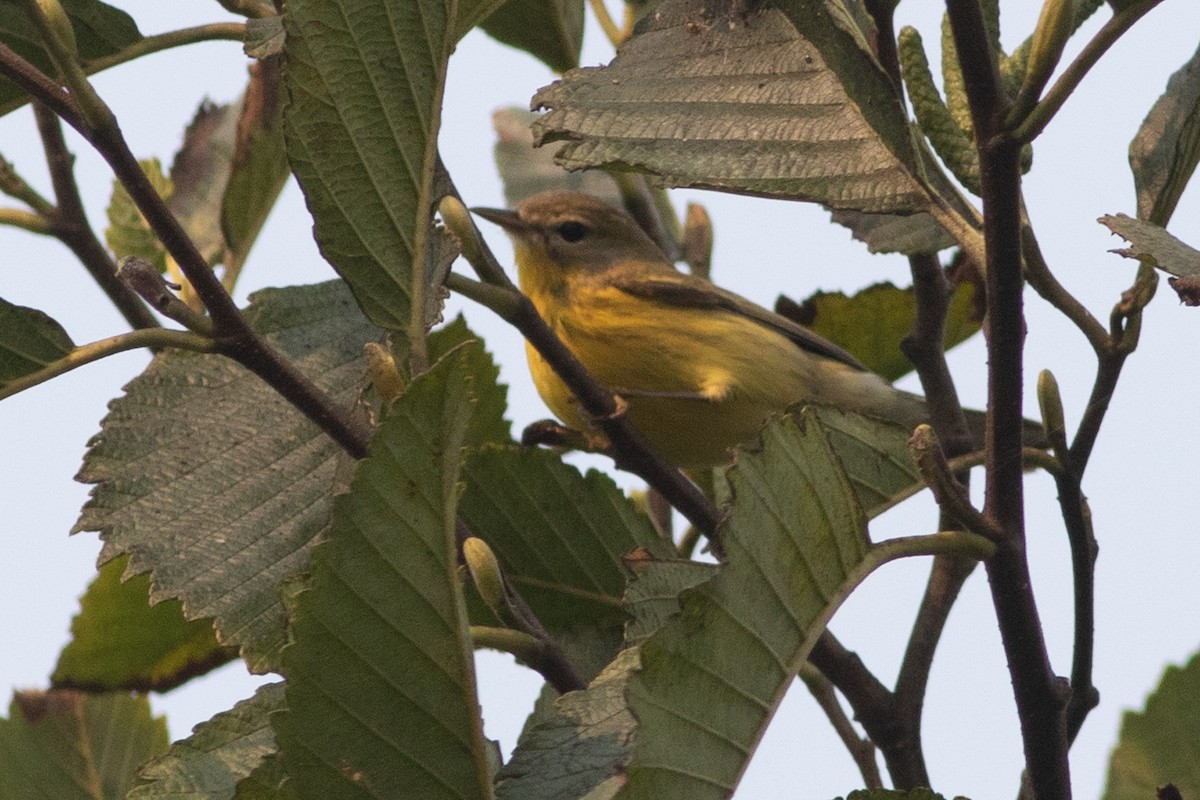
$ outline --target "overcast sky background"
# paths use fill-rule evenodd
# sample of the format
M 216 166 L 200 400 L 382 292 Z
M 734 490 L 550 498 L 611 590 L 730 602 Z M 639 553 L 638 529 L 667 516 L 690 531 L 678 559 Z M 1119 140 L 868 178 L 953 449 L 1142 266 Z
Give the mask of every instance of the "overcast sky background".
M 1103 697 L 1074 746 L 1072 760 L 1077 798 L 1099 797 L 1122 710 L 1141 706 L 1166 663 L 1184 663 L 1200 642 L 1200 590 L 1194 496 L 1200 430 L 1193 420 L 1200 383 L 1194 364 L 1198 312 L 1180 306 L 1165 283 L 1146 314 L 1141 348 L 1129 361 L 1086 478 L 1099 544 L 1095 681 Z M 131 352 L 91 365 L 0 403 L 0 532 L 7 556 L 0 564 L 0 689 L 45 687 L 100 549 L 94 533 L 67 537 L 88 491 L 72 479 L 110 399 L 146 365 L 147 355 Z M 1102 320 L 1132 278 L 1136 264 L 1106 252 L 1122 244 L 1094 221 L 1100 214 L 1135 211 L 1126 148 L 1151 105 L 1200 41 L 1200 17 L 1192 0 L 1166 0 L 1123 39 L 1092 73 L 1035 146 L 1035 168 L 1025 181 L 1029 206 L 1048 260 L 1063 282 Z M 925 750 L 936 789 L 977 798 L 1014 796 L 1019 780 L 1020 743 L 1009 683 L 984 576 L 979 569 L 953 612 L 934 668 L 925 717 Z M 716 233 L 714 280 L 769 307 L 780 291 L 801 299 L 818 290 L 853 291 L 881 280 L 908 283 L 904 259 L 871 256 L 819 207 L 680 191 L 677 205 L 698 198 L 710 209 Z M 244 86 L 246 62 L 235 43 L 211 43 L 153 56 L 95 77 L 96 88 L 115 110 L 135 154 L 169 162 L 201 97 L 230 102 Z M 470 205 L 504 204 L 492 160 L 491 111 L 501 106 L 520 105 L 555 76 L 535 60 L 473 32 L 453 56 L 440 146 L 446 163 Z M 862 785 L 856 770 L 802 686 L 789 693 L 736 796 L 741 800 L 773 797 L 832 798 Z M 0 298 L 48 312 L 81 344 L 124 331 L 124 323 L 65 249 L 56 242 L 0 227 Z M 893 679 L 929 566 L 925 560 L 908 560 L 874 574 L 837 615 L 831 627 L 888 684 Z M 1027 481 L 1030 560 L 1052 659 L 1060 675 L 1069 671 L 1072 610 L 1067 549 L 1049 478 L 1033 474 Z M 291 182 L 254 251 L 239 286 L 239 300 L 258 287 L 317 282 L 334 276 L 316 252 L 300 192 Z M 1051 368 L 1063 389 L 1069 431 L 1077 423 L 1094 374 L 1094 360 L 1081 335 L 1029 291 L 1026 372 L 1030 388 L 1040 368 Z M 502 655 L 484 653 L 478 661 L 488 735 L 511 749 L 540 680 Z M 258 682 L 237 662 L 151 702 L 168 718 L 174 738 L 251 693 Z M 454 299 L 447 314 L 462 308 L 502 365 L 516 428 L 548 415 L 528 380 L 520 338 L 486 311 Z M 229 17 L 209 0 L 113 2 L 133 15 L 145 35 Z M 50 194 L 31 115 L 26 108 L 0 119 L 0 152 L 43 192 Z M 102 230 L 112 175 L 84 143 L 72 135 L 85 202 L 97 230 Z M 965 404 L 983 407 L 986 352 L 978 336 L 949 356 Z M 926 499 L 889 514 L 872 525 L 873 537 L 932 532 L 937 517 Z M 931 0 L 908 0 L 900 6 L 900 21 L 918 25 L 929 48 L 937 42 L 941 5 Z M 1170 230 L 1195 246 L 1200 244 L 1200 192 L 1186 192 Z M 1031 31 L 1037 4 L 1006 4 L 1004 43 L 1010 49 Z M 612 51 L 590 20 L 582 63 L 606 63 Z M 1067 48 L 1069 59 L 1109 15 L 1103 8 Z M 503 262 L 512 254 L 502 236 L 487 232 Z

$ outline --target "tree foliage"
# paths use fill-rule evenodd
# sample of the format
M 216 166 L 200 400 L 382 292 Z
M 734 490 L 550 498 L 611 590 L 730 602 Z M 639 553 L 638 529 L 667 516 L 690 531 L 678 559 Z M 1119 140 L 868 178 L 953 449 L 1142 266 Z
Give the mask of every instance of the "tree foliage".
M 1011 53 L 1000 48 L 998 0 L 948 3 L 939 87 L 918 31 L 894 29 L 892 3 L 863 0 L 664 0 L 630 3 L 623 25 L 591 3 L 616 51 L 607 66 L 578 69 L 585 10 L 583 0 L 221 0 L 242 21 L 144 38 L 131 17 L 99 0 L 32 0 L 0 6 L 0 112 L 33 103 L 56 194 L 47 201 L 0 160 L 1 222 L 61 238 L 123 314 L 131 331 L 109 340 L 77 345 L 49 315 L 0 299 L 0 399 L 122 350 L 153 348 L 153 361 L 112 403 L 78 475 L 95 487 L 75 529 L 100 532 L 105 551 L 46 693 L 18 693 L 0 729 L 0 797 L 379 798 L 730 798 L 795 676 L 819 696 L 845 699 L 822 705 L 855 758 L 865 787 L 850 798 L 934 798 L 920 740 L 921 706 L 941 626 L 976 562 L 986 568 L 1021 724 L 1026 797 L 1070 796 L 1069 747 L 1097 701 L 1092 679 L 1095 536 L 1082 482 L 1118 376 L 1135 347 L 1160 268 L 1185 301 L 1198 303 L 1196 251 L 1163 230 L 1200 158 L 1200 52 L 1171 79 L 1130 147 L 1138 217 L 1104 216 L 1138 263 L 1132 285 L 1103 317 L 1080 305 L 1051 272 L 1020 194 L 1032 147 L 1102 51 L 1157 3 L 1047 0 L 1035 30 Z M 915 369 L 929 397 L 930 424 L 913 431 L 831 407 L 796 408 L 774 420 L 723 469 L 685 475 L 644 447 L 606 388 L 593 382 L 499 269 L 464 215 L 453 172 L 439 157 L 444 86 L 457 41 L 476 27 L 562 73 L 549 87 L 527 87 L 538 116 L 504 113 L 497 162 L 511 202 L 545 187 L 582 187 L 617 201 L 694 271 L 705 272 L 712 233 L 702 212 L 675 219 L 665 189 L 684 186 L 821 204 L 872 251 L 907 255 L 912 285 L 875 285 L 852 296 L 824 293 L 778 306 L 891 380 Z M 88 75 L 165 47 L 236 36 L 254 60 L 243 98 L 225 107 L 202 102 L 170 169 L 136 158 Z M 580 438 L 542 426 L 513 439 L 497 365 L 463 319 L 440 324 L 446 291 L 458 291 L 510 321 L 556 370 L 607 439 L 606 453 L 650 484 L 649 502 L 531 442 L 580 445 Z M 1193 749 L 1200 711 L 1196 660 L 1168 671 L 1144 713 L 1128 716 L 1112 761 L 1107 797 L 1142 797 L 1164 783 L 1199 792 Z M 832 614 L 870 572 L 896 557 L 937 556 L 895 684 L 887 686 L 825 629 Z M 1052 476 L 1071 548 L 1076 627 L 1069 675 L 1051 670 L 1024 549 L 1023 468 Z M 1039 380 L 1040 425 L 1021 418 L 1022 290 L 1027 283 L 1079 330 L 1097 352 L 1096 385 L 1084 417 L 1068 431 L 1053 375 Z M 230 294 L 287 176 L 299 179 L 320 250 L 340 278 L 323 284 L 261 290 L 240 310 Z M 281 678 L 171 745 L 139 692 L 170 689 L 230 659 Z M 473 654 L 478 646 L 507 650 L 548 685 L 507 764 L 483 736 Z M 112 165 L 115 181 L 103 246 L 80 207 L 62 125 L 71 126 Z M 963 413 L 944 354 L 983 328 L 988 340 L 990 404 L 986 418 Z M 928 486 L 941 506 L 934 534 L 872 542 L 868 522 Z M 1064 45 L 1091 13 L 1112 15 L 1073 64 L 1060 65 Z M 964 484 L 980 465 L 987 501 L 976 509 Z M 450 270 L 460 251 L 475 277 Z M 881 786 L 876 748 L 894 788 Z M 701 537 L 715 558 L 695 556 Z

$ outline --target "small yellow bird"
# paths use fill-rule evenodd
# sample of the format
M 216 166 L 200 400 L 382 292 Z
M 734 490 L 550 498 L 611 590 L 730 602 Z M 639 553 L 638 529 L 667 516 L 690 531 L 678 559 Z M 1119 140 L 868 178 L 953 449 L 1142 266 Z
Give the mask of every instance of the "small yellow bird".
M 685 469 L 728 464 L 731 447 L 753 440 L 769 416 L 799 402 L 815 402 L 857 411 L 912 427 L 928 420 L 924 398 L 896 389 L 841 348 L 797 324 L 701 278 L 679 272 L 650 237 L 626 213 L 601 200 L 575 192 L 544 192 L 525 199 L 515 211 L 475 207 L 474 213 L 501 226 L 513 238 L 520 285 L 548 325 L 600 383 L 626 401 L 628 418 L 660 456 Z M 528 342 L 527 355 L 534 383 L 547 406 L 566 426 L 591 433 L 589 421 L 569 390 Z

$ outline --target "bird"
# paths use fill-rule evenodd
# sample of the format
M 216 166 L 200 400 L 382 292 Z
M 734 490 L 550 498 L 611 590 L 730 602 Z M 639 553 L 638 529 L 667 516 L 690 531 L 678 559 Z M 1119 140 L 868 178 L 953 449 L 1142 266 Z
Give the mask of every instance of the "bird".
M 542 319 L 600 384 L 623 400 L 624 413 L 658 456 L 685 470 L 727 465 L 735 447 L 755 440 L 766 420 L 801 402 L 829 405 L 914 428 L 929 419 L 925 398 L 896 388 L 842 348 L 797 323 L 698 276 L 681 272 L 627 212 L 601 199 L 577 192 L 549 191 L 529 196 L 514 209 L 472 208 L 473 213 L 500 226 L 512 239 L 520 289 L 532 302 Z M 549 364 L 527 341 L 526 352 L 533 383 L 549 409 L 567 427 L 596 436 L 593 422 Z

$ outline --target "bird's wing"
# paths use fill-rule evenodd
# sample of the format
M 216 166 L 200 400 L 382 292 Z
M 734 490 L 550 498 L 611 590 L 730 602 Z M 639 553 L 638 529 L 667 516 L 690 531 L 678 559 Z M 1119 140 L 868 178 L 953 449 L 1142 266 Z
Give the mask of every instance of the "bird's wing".
M 694 308 L 709 308 L 720 309 L 741 315 L 778 332 L 806 351 L 831 359 L 865 372 L 869 369 L 847 351 L 795 322 L 762 307 L 734 293 L 725 290 L 703 279 L 677 272 L 672 269 L 670 273 L 656 271 L 650 275 L 645 272 L 608 276 L 608 283 L 626 293 L 674 306 Z

